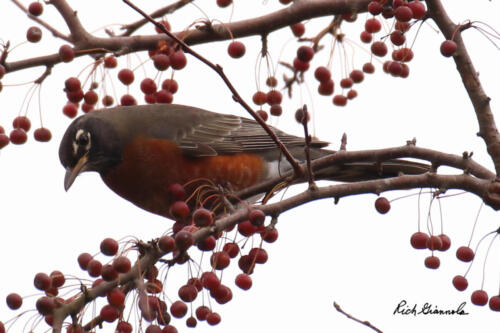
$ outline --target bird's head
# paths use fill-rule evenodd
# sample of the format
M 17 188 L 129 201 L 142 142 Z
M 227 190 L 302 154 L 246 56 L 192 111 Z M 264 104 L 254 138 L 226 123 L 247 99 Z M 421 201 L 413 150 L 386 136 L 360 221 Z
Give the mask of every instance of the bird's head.
M 62 164 L 66 169 L 66 173 L 64 181 L 65 190 L 69 189 L 76 178 L 81 173 L 87 171 L 95 171 L 102 174 L 108 169 L 120 161 L 121 155 L 121 143 L 117 132 L 108 119 L 99 116 L 98 110 L 82 116 L 73 121 L 66 131 L 61 142 L 59 150 L 59 157 Z

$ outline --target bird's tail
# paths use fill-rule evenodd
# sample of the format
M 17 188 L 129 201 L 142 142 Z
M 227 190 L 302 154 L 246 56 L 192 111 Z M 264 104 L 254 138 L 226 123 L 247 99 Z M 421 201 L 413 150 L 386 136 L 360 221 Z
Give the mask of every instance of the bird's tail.
M 358 162 L 339 164 L 328 166 L 319 170 L 314 173 L 316 179 L 331 180 L 345 182 L 351 182 L 371 180 L 383 178 L 395 177 L 402 174 L 407 175 L 416 175 L 425 173 L 430 170 L 430 165 L 401 159 L 392 159 L 380 163 L 368 162 Z M 336 152 L 324 149 L 311 149 L 311 159 L 316 159 Z

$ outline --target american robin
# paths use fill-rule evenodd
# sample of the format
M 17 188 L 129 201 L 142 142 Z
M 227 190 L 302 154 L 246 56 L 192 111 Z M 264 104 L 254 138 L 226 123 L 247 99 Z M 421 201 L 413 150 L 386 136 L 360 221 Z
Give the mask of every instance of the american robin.
M 275 143 L 256 121 L 232 115 L 216 113 L 189 106 L 166 104 L 137 106 L 122 106 L 91 112 L 74 120 L 65 133 L 60 146 L 59 155 L 62 165 L 67 169 L 63 187 L 68 190 L 80 173 L 86 171 L 98 171 L 106 185 L 119 195 L 147 211 L 171 218 L 169 210 L 172 200 L 168 199 L 168 187 L 175 183 L 186 184 L 198 179 L 235 190 L 243 189 L 287 170 L 290 166 Z M 372 163 L 354 163 L 336 166 L 335 180 L 352 181 L 396 176 L 400 172 L 407 174 L 419 174 L 428 171 L 428 165 L 401 160 L 393 160 L 382 163 L 382 171 Z M 305 161 L 304 138 L 287 134 L 273 127 L 276 134 L 294 157 L 300 161 Z M 311 144 L 311 158 L 315 159 L 334 152 L 323 148 L 329 143 L 314 140 Z

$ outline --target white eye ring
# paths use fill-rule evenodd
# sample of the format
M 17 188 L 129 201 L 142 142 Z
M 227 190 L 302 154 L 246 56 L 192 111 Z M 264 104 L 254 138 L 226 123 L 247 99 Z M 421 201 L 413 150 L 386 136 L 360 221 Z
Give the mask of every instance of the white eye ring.
M 82 130 L 84 129 L 79 129 L 76 134 L 73 143 L 73 155 L 77 155 L 79 147 L 83 147 L 85 151 L 89 151 L 91 144 L 91 136 L 89 132 Z

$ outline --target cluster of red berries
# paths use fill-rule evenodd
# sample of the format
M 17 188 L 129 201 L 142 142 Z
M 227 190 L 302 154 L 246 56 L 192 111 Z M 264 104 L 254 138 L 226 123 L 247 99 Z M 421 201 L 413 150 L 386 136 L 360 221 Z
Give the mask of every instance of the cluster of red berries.
M 138 289 L 138 309 L 142 319 L 146 321 L 145 332 L 154 333 L 177 332 L 176 327 L 170 323 L 173 318 L 185 318 L 189 313 L 188 309 L 192 308 L 192 315 L 187 317 L 185 322 L 188 327 L 195 327 L 199 321 L 205 321 L 210 325 L 217 325 L 221 320 L 221 316 L 205 303 L 206 297 L 199 297 L 203 292 L 219 304 L 225 304 L 233 298 L 231 287 L 222 282 L 222 271 L 229 267 L 231 261 L 236 261 L 241 271 L 234 279 L 234 284 L 245 291 L 252 287 L 251 275 L 257 265 L 267 263 L 268 253 L 261 247 L 253 247 L 246 254 L 236 236 L 230 237 L 226 234 L 236 228 L 234 226 L 223 231 L 209 236 L 196 244 L 199 250 L 211 253 L 209 257 L 209 270 L 200 269 L 196 275 L 192 275 L 177 291 L 178 299 L 169 305 L 160 297 L 164 291 L 164 283 L 159 276 L 159 269 L 153 265 L 142 275 L 144 288 Z M 170 214 L 176 219 L 172 235 L 164 235 L 152 243 L 165 256 L 171 256 L 175 263 L 182 264 L 191 259 L 187 252 L 195 245 L 194 233 L 201 228 L 213 225 L 215 221 L 214 212 L 201 207 L 192 211 L 186 200 L 186 190 L 181 184 L 173 184 L 168 187 L 169 197 L 171 201 Z M 105 238 L 100 244 L 100 253 L 113 259 L 106 263 L 88 253 L 83 253 L 78 256 L 78 264 L 93 280 L 92 289 L 105 282 L 120 280 L 120 275 L 130 272 L 132 265 L 130 260 L 125 255 L 127 249 L 120 250 L 120 244 L 112 238 Z M 74 300 L 80 293 L 66 299 L 58 297 L 59 289 L 65 282 L 65 277 L 60 271 L 54 271 L 49 275 L 42 273 L 36 274 L 34 281 L 35 287 L 46 294 L 36 301 L 36 309 L 48 325 L 53 326 L 53 311 L 58 307 Z M 116 332 L 132 332 L 133 326 L 122 317 L 126 306 L 126 293 L 124 287 L 119 285 L 99 297 L 106 298 L 107 302 L 98 312 L 103 322 L 116 323 Z M 260 210 L 251 209 L 247 219 L 237 225 L 236 232 L 243 237 L 242 241 L 257 234 L 265 242 L 271 243 L 277 240 L 278 233 L 274 226 L 265 226 L 266 215 Z M 19 309 L 22 304 L 22 296 L 13 293 L 7 296 L 7 304 L 12 309 Z M 80 332 L 83 327 L 70 325 L 66 332 Z M 194 307 L 194 301 L 202 299 L 202 304 Z
M 281 92 L 275 89 L 278 83 L 276 77 L 271 76 L 266 79 L 266 85 L 271 88 L 267 93 L 262 91 L 258 91 L 254 93 L 252 97 L 252 101 L 261 108 L 257 113 L 263 120 L 268 120 L 268 114 L 263 110 L 262 110 L 262 106 L 267 103 L 270 106 L 269 113 L 274 116 L 281 116 L 282 112 L 281 102 L 283 97 Z
M 19 116 L 14 119 L 12 125 L 13 128 L 8 137 L 4 129 L 1 125 L 0 128 L 0 149 L 6 146 L 11 142 L 14 144 L 18 145 L 26 143 L 28 138 L 27 133 L 31 128 L 31 122 L 28 117 L 24 116 Z M 52 135 L 49 129 L 44 127 L 36 128 L 33 134 L 35 140 L 41 142 L 45 142 L 50 141 Z

